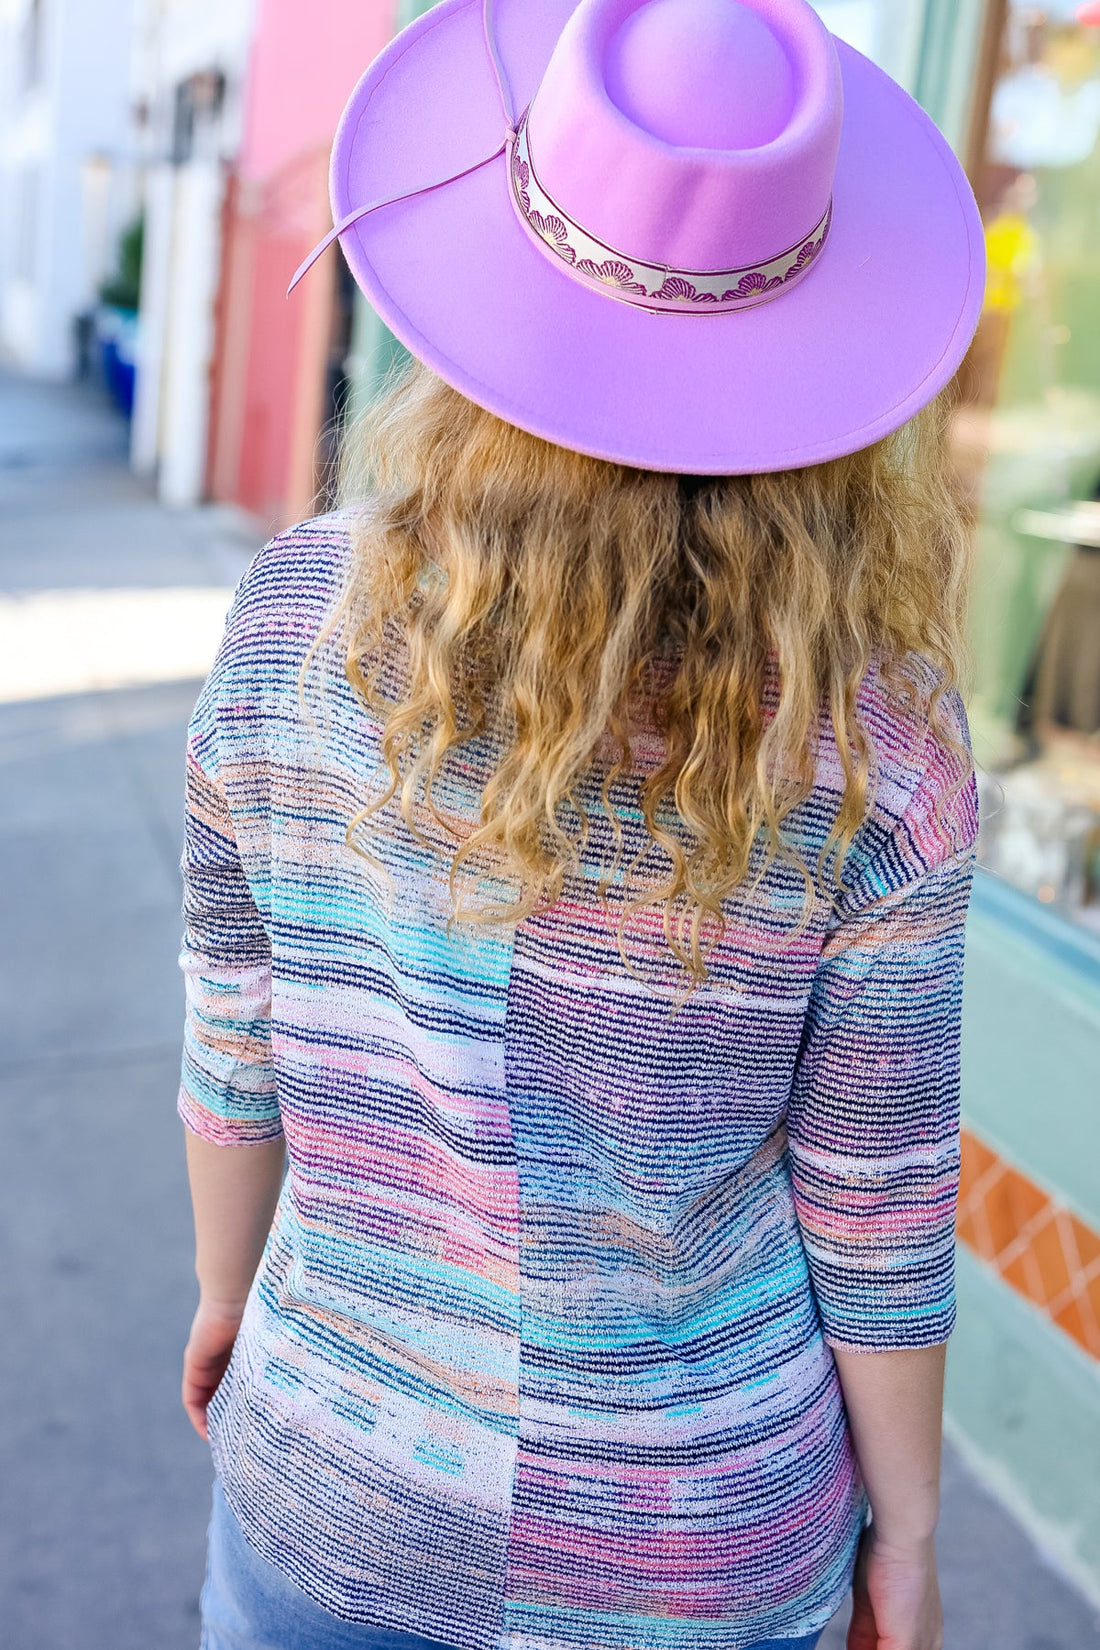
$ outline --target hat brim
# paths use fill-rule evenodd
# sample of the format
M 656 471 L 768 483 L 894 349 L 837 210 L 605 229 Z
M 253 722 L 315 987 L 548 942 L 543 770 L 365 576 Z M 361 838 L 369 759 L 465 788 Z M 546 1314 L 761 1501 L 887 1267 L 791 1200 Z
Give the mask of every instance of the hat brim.
M 863 448 L 898 428 L 938 394 L 958 368 L 974 333 L 985 293 L 982 223 L 966 176 L 942 133 L 906 92 L 861 54 L 838 40 L 846 100 L 830 238 L 810 276 L 774 300 L 737 313 L 656 314 L 583 286 L 524 232 L 511 203 L 505 156 L 460 179 L 373 212 L 341 237 L 350 270 L 384 321 L 413 354 L 466 396 L 509 422 L 560 445 L 628 465 L 665 471 L 726 474 L 775 471 L 821 462 Z M 493 153 L 505 131 L 482 31 L 481 0 L 443 0 L 395 39 L 364 74 L 347 106 L 332 149 L 331 194 L 335 221 L 367 201 L 425 186 Z M 495 0 L 496 38 L 517 116 L 532 98 L 575 0 Z

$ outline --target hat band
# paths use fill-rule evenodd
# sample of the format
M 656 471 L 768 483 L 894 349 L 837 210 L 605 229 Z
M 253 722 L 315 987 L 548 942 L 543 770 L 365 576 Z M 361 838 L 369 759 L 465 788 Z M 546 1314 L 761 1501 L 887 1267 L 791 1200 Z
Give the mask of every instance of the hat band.
M 559 258 L 576 280 L 615 298 L 658 312 L 718 313 L 748 308 L 768 301 L 800 282 L 814 267 L 826 243 L 832 220 L 832 201 L 810 234 L 788 249 L 757 265 L 717 271 L 681 270 L 636 259 L 607 246 L 570 218 L 540 183 L 531 158 L 525 110 L 512 142 L 509 170 L 513 203 L 524 226 Z

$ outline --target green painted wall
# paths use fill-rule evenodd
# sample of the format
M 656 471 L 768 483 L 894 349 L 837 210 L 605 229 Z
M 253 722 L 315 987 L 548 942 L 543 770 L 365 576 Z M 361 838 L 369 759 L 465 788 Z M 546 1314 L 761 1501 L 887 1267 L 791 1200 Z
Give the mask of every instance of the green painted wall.
M 408 352 L 383 323 L 362 292 L 357 290 L 354 301 L 355 305 L 352 343 L 346 368 L 351 387 L 347 416 L 349 423 L 380 392 L 389 375 L 408 360 Z M 396 0 L 394 33 L 399 32 L 430 7 L 434 0 Z
M 968 930 L 963 1043 L 963 1119 L 983 1140 L 1094 1226 L 1100 1226 L 1100 941 L 985 873 L 979 871 Z M 948 1348 L 947 1428 L 985 1482 L 1081 1586 L 1100 1602 L 1100 1365 L 961 1245 L 958 1254 L 958 1322 Z
M 916 74 L 910 89 L 960 153 L 965 145 L 970 120 L 972 95 L 980 50 L 986 0 L 924 0 L 924 13 Z M 889 12 L 889 0 L 882 0 L 884 11 Z
M 968 927 L 963 1056 L 963 1109 L 975 1132 L 1025 1173 L 1069 1204 L 1091 1225 L 1100 1229 L 1100 941 L 986 873 L 979 873 Z
M 958 1255 L 958 1326 L 949 1344 L 946 1406 L 948 1434 L 979 1476 L 1085 1593 L 1100 1602 L 1100 1366 L 964 1249 Z

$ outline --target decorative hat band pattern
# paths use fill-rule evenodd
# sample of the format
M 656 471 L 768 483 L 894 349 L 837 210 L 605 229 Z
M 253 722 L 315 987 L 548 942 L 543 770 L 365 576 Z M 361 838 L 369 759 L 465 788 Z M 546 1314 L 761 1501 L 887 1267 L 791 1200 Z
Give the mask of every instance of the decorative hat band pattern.
M 538 178 L 530 153 L 525 110 L 511 145 L 510 172 L 513 204 L 526 228 L 563 261 L 575 278 L 605 294 L 659 312 L 723 313 L 767 302 L 800 282 L 817 262 L 826 243 L 832 220 L 832 200 L 819 222 L 804 239 L 760 265 L 715 271 L 683 270 L 639 260 L 607 246 L 578 225 L 548 193 Z

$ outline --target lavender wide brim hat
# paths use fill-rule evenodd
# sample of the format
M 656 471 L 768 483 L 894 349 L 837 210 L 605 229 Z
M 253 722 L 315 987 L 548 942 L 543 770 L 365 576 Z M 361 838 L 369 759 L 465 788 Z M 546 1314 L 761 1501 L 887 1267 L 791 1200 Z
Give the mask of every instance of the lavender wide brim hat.
M 830 33 L 804 0 L 474 0 L 443 0 L 397 36 L 360 79 L 341 121 L 330 162 L 334 224 L 354 277 L 384 321 L 413 354 L 464 395 L 516 426 L 568 448 L 633 466 L 702 475 L 765 472 L 804 466 L 856 451 L 900 427 L 949 383 L 970 344 L 984 297 L 982 221 L 960 163 L 934 123 L 888 75 Z

